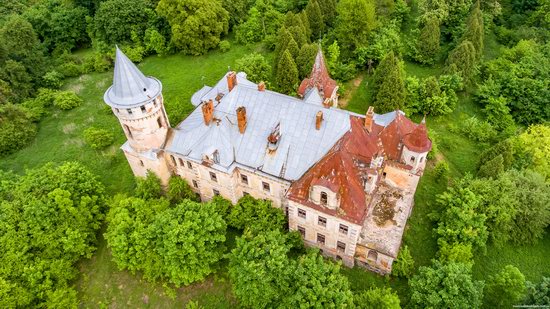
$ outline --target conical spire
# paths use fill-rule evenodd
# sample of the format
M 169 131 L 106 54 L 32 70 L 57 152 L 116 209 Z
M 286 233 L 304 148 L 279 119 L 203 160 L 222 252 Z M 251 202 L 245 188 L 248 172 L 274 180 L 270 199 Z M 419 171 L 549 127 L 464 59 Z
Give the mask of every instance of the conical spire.
M 151 77 L 146 77 L 128 57 L 117 47 L 113 80 L 113 86 L 106 91 L 104 98 L 107 104 L 118 107 L 129 107 L 141 105 L 155 98 L 160 92 L 162 87 L 160 81 Z

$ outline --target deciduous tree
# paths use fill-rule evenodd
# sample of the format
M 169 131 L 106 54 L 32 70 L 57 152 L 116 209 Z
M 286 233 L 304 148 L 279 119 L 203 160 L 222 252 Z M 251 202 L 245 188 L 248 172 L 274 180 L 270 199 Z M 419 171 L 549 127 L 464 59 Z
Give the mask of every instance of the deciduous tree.
M 360 47 L 366 47 L 368 42 L 368 38 L 371 31 L 377 27 L 377 23 L 375 11 L 375 3 L 371 0 L 340 0 L 337 5 L 337 15 L 335 32 L 339 43 L 344 51 L 348 51 L 347 57 L 351 56 L 351 53 Z
M 393 309 L 401 309 L 400 300 L 397 294 L 389 288 L 383 287 L 385 288 L 372 288 L 366 291 L 354 295 L 354 301 L 356 308 L 363 309 L 376 309 L 380 308 Z
M 523 299 L 525 288 L 525 277 L 518 268 L 512 265 L 507 265 L 502 270 L 502 271 L 494 276 L 491 276 L 487 283 L 484 303 L 484 307 L 489 308 L 501 308 L 512 307 L 517 304 Z

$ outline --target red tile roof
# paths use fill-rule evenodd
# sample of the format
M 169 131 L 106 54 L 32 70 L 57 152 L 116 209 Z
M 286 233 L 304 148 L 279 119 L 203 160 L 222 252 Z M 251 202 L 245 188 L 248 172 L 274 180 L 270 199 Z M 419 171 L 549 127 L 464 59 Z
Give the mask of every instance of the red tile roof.
M 356 224 L 362 224 L 368 210 L 369 197 L 364 190 L 364 176 L 377 172 L 370 168 L 370 161 L 378 154 L 387 156 L 387 163 L 406 169 L 411 168 L 399 162 L 401 153 L 400 144 L 403 143 L 411 146 L 410 150 L 431 148 L 431 142 L 427 136 L 426 127 L 424 123 L 417 125 L 397 111 L 397 116 L 390 124 L 384 127 L 374 123 L 370 133 L 364 128 L 364 118 L 356 116 L 350 116 L 351 129 L 333 146 L 327 154 L 298 180 L 292 184 L 288 192 L 289 199 L 317 210 Z M 316 204 L 309 200 L 310 186 L 319 185 L 328 188 L 338 194 L 340 203 L 338 208 L 334 209 Z
M 337 85 L 336 81 L 331 79 L 327 68 L 325 62 L 321 49 L 319 49 L 309 78 L 304 79 L 299 86 L 298 93 L 300 96 L 304 96 L 308 89 L 315 87 L 322 93 L 324 99 L 331 97 L 333 92 Z

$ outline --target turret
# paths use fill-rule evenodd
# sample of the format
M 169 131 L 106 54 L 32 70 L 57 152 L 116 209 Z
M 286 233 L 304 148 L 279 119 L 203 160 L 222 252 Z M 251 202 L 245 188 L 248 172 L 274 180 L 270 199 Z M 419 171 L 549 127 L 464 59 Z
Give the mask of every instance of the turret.
M 412 167 L 413 172 L 423 171 L 426 163 L 426 158 L 428 153 L 431 149 L 432 143 L 428 136 L 426 126 L 425 117 L 420 124 L 418 124 L 414 130 L 403 138 L 403 142 L 402 161 L 406 164 Z
M 113 84 L 104 94 L 104 100 L 112 109 L 115 115 L 119 120 L 130 145 L 136 151 L 141 152 L 161 148 L 165 142 L 167 133 L 170 126 L 163 104 L 162 87 L 162 83 L 157 79 L 153 77 L 146 77 L 128 57 L 117 47 L 116 54 Z

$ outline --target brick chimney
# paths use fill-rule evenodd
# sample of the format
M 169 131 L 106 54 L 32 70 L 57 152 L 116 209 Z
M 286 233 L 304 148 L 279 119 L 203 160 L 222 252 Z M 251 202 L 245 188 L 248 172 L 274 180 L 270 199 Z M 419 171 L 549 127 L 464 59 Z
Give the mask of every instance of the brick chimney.
M 373 121 L 374 113 L 374 107 L 370 105 L 366 114 L 365 123 L 365 127 L 368 133 L 369 131 L 369 134 L 372 130 L 372 127 L 374 120 Z
M 243 106 L 241 106 L 236 109 L 237 114 L 237 119 L 239 131 L 242 134 L 244 134 L 247 124 L 246 112 L 246 108 Z
M 207 102 L 204 102 L 202 106 L 202 109 L 204 121 L 205 125 L 209 125 L 213 118 L 214 106 L 212 99 Z
M 237 77 L 235 72 L 234 71 L 230 71 L 227 76 L 227 80 L 228 90 L 231 91 L 237 84 Z
M 262 92 L 265 91 L 266 86 L 264 82 L 263 81 L 259 83 L 258 86 L 258 91 Z
M 320 130 L 321 125 L 323 120 L 323 113 L 322 111 L 318 111 L 316 115 L 316 130 Z

